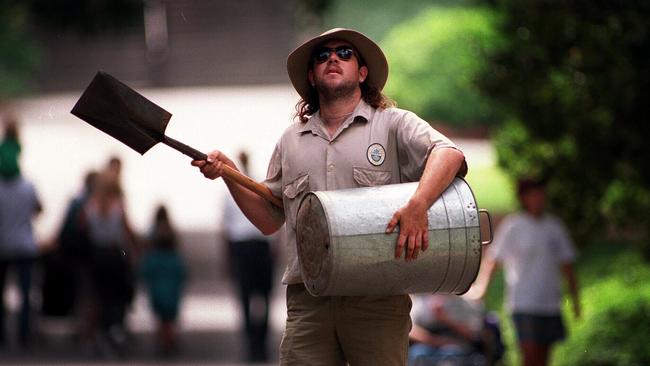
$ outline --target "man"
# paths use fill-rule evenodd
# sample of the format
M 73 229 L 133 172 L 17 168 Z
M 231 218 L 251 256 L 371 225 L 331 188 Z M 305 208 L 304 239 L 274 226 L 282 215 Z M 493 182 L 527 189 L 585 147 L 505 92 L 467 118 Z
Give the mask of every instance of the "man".
M 415 181 L 421 182 L 410 200 L 387 221 L 386 233 L 390 233 L 400 226 L 395 253 L 396 261 L 403 256 L 408 261 L 416 259 L 419 251 L 428 248 L 427 211 L 457 174 L 464 175 L 466 171 L 463 154 L 449 140 L 412 113 L 392 107 L 391 102 L 380 93 L 388 77 L 388 66 L 384 54 L 374 42 L 357 31 L 345 29 L 332 29 L 304 43 L 288 56 L 287 67 L 292 84 L 302 99 L 297 106 L 299 122 L 290 126 L 281 137 L 271 158 L 265 183 L 274 196 L 283 198 L 284 209 L 280 210 L 245 188 L 226 180 L 227 185 L 236 202 L 248 218 L 264 233 L 273 233 L 286 221 L 288 264 L 282 281 L 287 285 L 287 301 L 288 315 L 280 352 L 282 365 L 378 365 L 405 365 L 407 357 L 411 302 L 407 295 L 379 297 L 311 297 L 303 285 L 296 250 L 296 214 L 300 200 L 308 191 L 329 190 Z M 209 153 L 208 161 L 192 161 L 211 180 L 221 176 L 224 164 L 235 168 L 235 164 L 220 151 Z
M 42 209 L 41 203 L 37 196 L 35 186 L 21 175 L 18 158 L 21 150 L 18 134 L 17 124 L 12 120 L 6 123 L 4 140 L 0 144 L 0 347 L 5 343 L 5 326 L 6 311 L 4 299 L 7 275 L 10 268 L 15 271 L 20 292 L 21 301 L 19 319 L 17 323 L 18 332 L 18 340 L 21 347 L 28 347 L 30 342 L 31 314 L 32 310 L 31 306 L 30 295 L 32 284 L 32 271 L 38 252 L 37 244 L 33 234 L 32 220 Z
M 543 184 L 533 180 L 523 179 L 518 182 L 518 197 L 523 210 L 505 218 L 497 231 L 482 272 L 475 285 L 476 296 L 483 297 L 497 264 L 504 265 L 507 288 L 507 308 L 512 314 L 525 366 L 542 366 L 547 364 L 553 343 L 564 338 L 565 332 L 561 316 L 561 295 L 560 272 L 565 276 L 572 301 L 574 314 L 577 319 L 580 315 L 577 281 L 573 266 L 576 254 L 568 234 L 559 219 L 545 212 L 545 190 Z
M 266 350 L 270 301 L 273 276 L 273 260 L 271 246 L 272 238 L 264 235 L 247 219 L 230 196 L 226 196 L 223 209 L 222 231 L 227 248 L 230 271 L 238 291 L 240 306 L 243 317 L 243 326 L 247 344 L 247 361 L 252 362 L 267 362 L 267 354 Z M 239 166 L 244 174 L 248 174 L 248 155 L 244 150 L 238 154 Z

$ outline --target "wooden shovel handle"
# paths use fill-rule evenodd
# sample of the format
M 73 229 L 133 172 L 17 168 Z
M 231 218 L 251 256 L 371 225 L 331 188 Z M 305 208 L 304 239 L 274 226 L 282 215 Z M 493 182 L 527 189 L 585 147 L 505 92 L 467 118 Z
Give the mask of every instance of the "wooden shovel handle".
M 255 181 L 249 177 L 230 167 L 224 165 L 224 169 L 223 174 L 224 178 L 231 180 L 251 190 L 279 208 L 283 208 L 283 202 L 272 194 L 268 187 Z M 207 160 L 207 155 L 179 141 L 165 135 L 162 142 L 167 145 L 188 156 L 196 160 Z
M 271 203 L 280 208 L 283 208 L 283 202 L 279 199 L 273 195 L 268 187 L 262 184 L 255 181 L 249 177 L 234 169 L 224 164 L 223 170 L 223 174 L 224 178 L 228 179 L 237 183 L 245 187 L 261 196 Z
M 207 160 L 207 155 L 179 141 L 165 135 L 163 135 L 163 143 L 190 157 L 196 160 Z

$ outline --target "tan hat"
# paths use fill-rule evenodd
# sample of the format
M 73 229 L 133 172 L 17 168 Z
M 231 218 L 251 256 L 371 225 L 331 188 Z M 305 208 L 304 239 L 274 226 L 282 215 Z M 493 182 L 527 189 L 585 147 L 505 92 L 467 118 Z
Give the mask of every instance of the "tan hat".
M 387 80 L 388 74 L 388 64 L 386 58 L 378 45 L 367 37 L 359 32 L 350 29 L 336 28 L 327 31 L 303 44 L 290 53 L 287 60 L 287 69 L 289 77 L 294 87 L 298 93 L 303 99 L 307 99 L 311 86 L 308 78 L 309 64 L 315 48 L 319 45 L 329 40 L 335 39 L 344 41 L 349 43 L 360 53 L 363 60 L 368 69 L 367 82 L 382 90 Z

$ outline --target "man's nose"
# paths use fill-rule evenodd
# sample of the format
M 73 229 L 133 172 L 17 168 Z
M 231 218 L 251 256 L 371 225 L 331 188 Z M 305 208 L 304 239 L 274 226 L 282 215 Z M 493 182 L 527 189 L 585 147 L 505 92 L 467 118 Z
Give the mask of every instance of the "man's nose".
M 338 63 L 340 59 L 336 53 L 337 52 L 330 52 L 328 59 L 328 63 L 338 62 L 336 63 Z

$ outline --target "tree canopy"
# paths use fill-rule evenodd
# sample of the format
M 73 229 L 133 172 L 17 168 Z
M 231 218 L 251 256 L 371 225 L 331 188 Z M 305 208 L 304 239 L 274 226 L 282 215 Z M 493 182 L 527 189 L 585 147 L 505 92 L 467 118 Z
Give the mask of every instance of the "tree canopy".
M 28 9 L 22 2 L 0 2 L 0 101 L 11 96 L 24 92 L 27 88 L 27 80 L 31 71 L 37 66 L 39 53 L 37 47 L 27 34 Z
M 624 228 L 627 233 L 636 233 L 641 242 L 646 242 L 650 229 L 650 171 L 646 164 L 650 160 L 648 116 L 650 73 L 647 54 L 650 26 L 650 2 L 573 1 L 569 2 L 523 2 L 509 0 L 496 2 L 495 9 L 503 16 L 499 31 L 506 39 L 504 47 L 491 57 L 489 66 L 482 74 L 482 89 L 506 110 L 510 117 L 497 135 L 498 162 L 514 177 L 529 176 L 547 180 L 549 196 L 554 206 L 569 223 L 576 237 L 587 240 L 611 227 Z
M 393 28 L 382 42 L 383 47 L 390 61 L 391 70 L 386 93 L 398 101 L 400 106 L 412 110 L 428 121 L 442 122 L 459 126 L 466 126 L 490 123 L 499 119 L 498 114 L 491 101 L 483 96 L 475 83 L 477 75 L 486 67 L 486 56 L 499 46 L 500 38 L 496 30 L 497 15 L 489 9 L 472 7 L 429 7 L 417 16 Z

